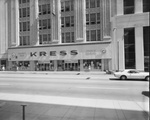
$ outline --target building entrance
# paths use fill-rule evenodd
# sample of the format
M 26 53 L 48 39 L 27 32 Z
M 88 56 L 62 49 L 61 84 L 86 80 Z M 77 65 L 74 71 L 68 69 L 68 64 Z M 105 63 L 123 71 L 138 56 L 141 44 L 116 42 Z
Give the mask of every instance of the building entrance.
M 77 60 L 72 60 L 68 61 L 70 60 L 65 60 L 64 63 L 64 70 L 67 71 L 76 71 L 80 70 L 80 62 Z

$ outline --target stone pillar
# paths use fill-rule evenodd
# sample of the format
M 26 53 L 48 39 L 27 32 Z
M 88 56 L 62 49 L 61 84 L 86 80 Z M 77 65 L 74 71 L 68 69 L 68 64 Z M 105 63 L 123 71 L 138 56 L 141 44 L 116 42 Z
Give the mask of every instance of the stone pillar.
M 11 19 L 10 23 L 11 22 L 10 24 L 11 28 L 10 26 L 10 31 L 9 31 L 11 35 L 10 34 L 11 38 L 10 36 L 11 44 L 11 46 L 15 46 L 19 44 L 19 5 L 18 0 L 11 0 L 10 3 L 9 7 L 11 8 L 7 10 L 9 11 L 8 12 L 12 13 L 9 15 L 11 16 L 7 16 Z
M 80 71 L 84 71 L 83 64 L 83 59 L 81 59 L 80 62 Z
M 124 47 L 124 38 L 123 40 L 124 33 L 124 29 L 122 28 L 118 28 L 117 31 L 117 38 L 116 36 L 117 40 L 117 50 L 118 58 L 117 56 L 118 60 L 117 59 L 118 63 L 118 69 L 120 70 L 124 70 L 125 68 L 125 60 Z
M 143 11 L 143 5 L 142 7 L 143 3 L 143 0 L 135 0 L 135 13 L 142 13 Z
M 74 0 L 75 4 L 75 8 L 74 6 L 75 10 L 75 41 L 78 42 L 85 42 L 86 40 L 86 11 L 85 4 L 85 0 Z
M 54 60 L 54 71 L 57 71 L 57 60 Z
M 144 55 L 143 40 L 143 27 L 142 26 L 138 26 L 136 27 L 135 28 L 135 47 L 136 61 L 136 69 L 140 70 L 144 70 Z
M 60 7 L 61 9 L 60 0 L 51 0 L 51 34 L 52 42 L 55 43 L 61 43 L 61 10 Z
M 33 45 L 38 45 L 38 0 L 30 0 L 30 44 Z
M 117 0 L 117 17 L 119 15 L 123 15 L 124 13 L 123 9 L 124 10 L 123 4 L 123 0 Z

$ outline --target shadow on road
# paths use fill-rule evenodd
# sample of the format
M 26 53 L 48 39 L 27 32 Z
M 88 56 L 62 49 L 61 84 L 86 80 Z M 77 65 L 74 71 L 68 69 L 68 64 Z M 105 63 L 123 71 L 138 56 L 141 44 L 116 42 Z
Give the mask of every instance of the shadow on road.
M 109 80 L 120 81 L 145 81 L 147 80 L 139 79 L 130 79 L 122 80 L 118 78 L 109 78 Z

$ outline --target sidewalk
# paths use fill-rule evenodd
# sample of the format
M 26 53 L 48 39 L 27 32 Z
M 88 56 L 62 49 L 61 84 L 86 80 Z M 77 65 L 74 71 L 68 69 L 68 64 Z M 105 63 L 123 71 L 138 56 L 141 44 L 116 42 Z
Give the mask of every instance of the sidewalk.
M 141 107 L 148 107 L 149 102 L 145 103 L 144 103 L 132 101 L 109 100 L 101 99 L 96 99 L 78 98 L 66 97 L 52 96 L 32 95 L 18 94 L 0 93 L 0 120 L 21 120 L 22 118 L 22 104 L 28 105 L 26 107 L 26 120 L 148 120 L 148 114 L 142 110 L 146 109 Z

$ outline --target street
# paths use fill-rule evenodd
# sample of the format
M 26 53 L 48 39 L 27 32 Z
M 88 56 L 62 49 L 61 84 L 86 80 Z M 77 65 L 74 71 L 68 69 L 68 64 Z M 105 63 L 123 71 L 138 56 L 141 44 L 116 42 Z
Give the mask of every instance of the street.
M 60 111 L 66 109 L 66 107 L 71 106 L 70 109 L 74 109 L 75 106 L 79 106 L 83 109 L 82 107 L 91 107 L 87 110 L 93 111 L 93 108 L 103 108 L 112 109 L 112 110 L 109 110 L 112 115 L 113 113 L 113 108 L 108 101 L 120 101 L 120 103 L 126 102 L 136 103 L 141 108 L 141 112 L 143 111 L 147 111 L 147 105 L 149 97 L 142 94 L 149 91 L 149 82 L 142 80 L 126 80 L 122 81 L 117 79 L 115 79 L 113 75 L 99 74 L 91 74 L 85 73 L 87 74 L 69 73 L 70 74 L 64 73 L 54 74 L 50 73 L 40 74 L 31 74 L 27 73 L 25 74 L 21 73 L 15 74 L 3 74 L 1 71 L 0 78 L 0 95 L 7 94 L 5 95 L 24 95 L 32 97 L 33 95 L 39 97 L 43 96 L 43 100 L 48 99 L 52 99 L 48 102 L 43 102 L 39 100 L 38 103 L 44 103 L 53 104 L 52 106 L 57 110 L 54 111 Z M 14 102 L 6 101 L 0 98 L 0 100 L 6 104 L 2 107 L 8 106 L 8 108 L 13 105 L 20 105 L 15 101 L 22 102 L 30 102 L 22 99 L 21 101 L 17 100 L 17 97 L 11 100 Z M 139 114 L 139 109 L 133 114 L 132 118 L 136 120 L 144 120 L 148 118 L 144 116 L 147 114 Z M 104 107 L 101 105 L 96 105 L 91 102 L 91 104 L 84 102 L 87 101 L 91 101 L 95 102 L 96 101 L 105 101 L 105 103 L 109 105 Z M 89 117 L 87 116 L 83 119 L 90 120 L 100 120 L 99 117 L 93 117 L 89 115 Z M 130 111 L 136 111 L 136 108 L 132 107 L 132 103 L 131 106 L 125 106 L 126 110 L 133 109 Z M 119 110 L 117 103 L 114 102 L 114 106 L 116 106 L 116 110 Z M 33 106 L 35 107 L 34 102 L 34 97 L 31 100 Z M 63 102 L 59 99 L 64 99 L 64 101 L 70 101 L 70 103 Z M 118 120 L 126 119 L 121 117 L 117 117 Z M 4 110 L 1 106 L 0 112 Z M 60 100 L 51 101 L 53 99 L 58 99 Z M 72 118 L 67 118 L 68 120 L 72 120 Z M 65 104 L 65 108 L 61 106 Z M 0 114 L 0 118 L 4 115 Z M 37 104 L 36 107 L 41 105 Z M 75 103 L 74 101 L 80 101 Z M 58 106 L 54 107 L 54 104 Z M 114 117 L 109 119 L 115 119 Z M 48 120 L 46 119 L 40 119 L 43 120 Z M 35 118 L 34 118 L 36 120 L 40 120 Z M 73 120 L 78 119 L 74 118 Z M 105 120 L 106 118 L 101 119 Z M 1 120 L 6 120 L 4 119 L 0 119 Z M 65 120 L 67 119 L 62 118 Z M 80 113 L 75 113 L 78 114 Z

